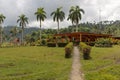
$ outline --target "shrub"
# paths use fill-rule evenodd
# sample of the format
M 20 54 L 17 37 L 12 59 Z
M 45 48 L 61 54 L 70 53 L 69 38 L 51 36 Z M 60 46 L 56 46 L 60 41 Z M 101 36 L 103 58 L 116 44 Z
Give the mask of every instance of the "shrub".
M 79 47 L 80 45 L 80 52 L 81 50 L 83 54 L 83 58 L 86 60 L 92 58 L 90 57 L 91 47 L 90 46 L 82 42 L 81 41 Z
M 70 58 L 71 56 L 71 55 L 73 48 L 73 43 L 72 42 L 68 43 L 65 47 L 65 58 Z
M 31 42 L 30 45 L 31 46 L 35 46 L 36 45 L 35 42 Z
M 40 40 L 36 40 L 35 44 L 36 46 L 40 46 L 41 45 L 41 41 Z
M 112 44 L 114 45 L 118 45 L 119 41 L 118 39 L 112 39 Z
M 112 42 L 110 38 L 100 38 L 96 40 L 95 45 L 97 47 L 112 47 Z
M 86 44 L 90 46 L 94 46 L 95 44 L 95 42 L 86 42 Z
M 8 42 L 1 44 L 2 49 L 4 47 L 14 47 L 14 44 L 13 43 L 9 43 Z
M 48 42 L 47 45 L 49 47 L 56 47 L 56 43 L 54 42 Z
M 53 37 L 53 38 L 47 40 L 48 44 L 48 45 L 53 45 L 54 42 L 56 45 L 56 46 L 61 47 L 65 47 L 70 41 L 70 39 L 66 37 L 62 37 L 58 36 L 57 37 Z M 51 46 L 49 46 L 49 47 L 50 47 Z
M 41 39 L 41 45 L 44 46 L 45 46 L 47 42 L 44 38 L 42 41 Z
M 117 45 L 120 45 L 120 39 L 117 43 Z
M 57 43 L 58 47 L 64 47 L 69 43 L 64 43 L 61 42 Z

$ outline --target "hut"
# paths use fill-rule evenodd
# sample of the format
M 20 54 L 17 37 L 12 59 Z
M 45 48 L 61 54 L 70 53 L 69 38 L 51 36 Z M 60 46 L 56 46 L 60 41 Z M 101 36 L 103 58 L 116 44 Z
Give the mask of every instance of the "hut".
M 93 33 L 81 32 L 75 32 L 73 33 L 68 33 L 60 34 L 56 34 L 54 35 L 55 37 L 59 36 L 64 37 L 68 37 L 72 42 L 73 40 L 75 41 L 78 40 L 76 41 L 83 42 L 94 42 L 96 39 L 101 38 L 111 38 L 112 36 L 113 35 L 103 34 L 97 34 Z

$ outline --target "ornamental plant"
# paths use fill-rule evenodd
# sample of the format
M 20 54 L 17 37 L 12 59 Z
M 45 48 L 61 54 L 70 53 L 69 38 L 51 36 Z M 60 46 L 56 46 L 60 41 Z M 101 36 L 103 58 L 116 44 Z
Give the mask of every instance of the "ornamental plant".
M 80 45 L 80 50 L 83 54 L 83 58 L 86 60 L 90 59 L 91 57 L 90 58 L 91 47 L 88 45 L 82 42 L 80 42 L 79 47 Z

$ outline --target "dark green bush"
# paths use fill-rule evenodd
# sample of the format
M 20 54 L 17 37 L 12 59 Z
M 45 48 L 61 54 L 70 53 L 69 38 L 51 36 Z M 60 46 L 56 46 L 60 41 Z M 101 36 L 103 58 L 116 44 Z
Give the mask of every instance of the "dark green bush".
M 56 43 L 54 42 L 48 42 L 47 45 L 49 47 L 56 47 Z
M 41 39 L 41 45 L 44 46 L 48 43 L 47 42 L 44 38 L 42 41 Z
M 68 43 L 65 47 L 65 58 L 70 58 L 71 56 L 71 55 L 73 48 L 73 43 L 72 42 Z
M 100 38 L 96 40 L 95 45 L 97 47 L 112 47 L 112 42 L 110 38 Z
M 66 43 L 62 42 L 64 43 L 60 42 L 56 44 L 59 46 L 57 47 L 64 47 L 69 43 Z
M 70 41 L 71 40 L 67 37 L 63 37 L 57 36 L 58 37 L 54 37 L 47 40 L 47 41 L 49 45 L 49 41 L 51 46 L 51 42 L 57 43 L 55 44 L 59 47 L 65 47 Z
M 95 42 L 86 42 L 86 44 L 90 46 L 94 46 L 95 44 Z
M 79 47 L 80 45 L 80 52 L 81 50 L 83 54 L 83 58 L 86 60 L 92 58 L 90 57 L 91 47 L 90 46 L 82 42 L 81 41 Z

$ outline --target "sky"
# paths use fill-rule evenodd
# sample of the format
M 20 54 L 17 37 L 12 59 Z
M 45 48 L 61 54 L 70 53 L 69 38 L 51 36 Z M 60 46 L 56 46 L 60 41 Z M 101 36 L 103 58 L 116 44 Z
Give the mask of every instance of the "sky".
M 24 14 L 29 18 L 29 24 L 26 26 L 31 27 L 39 27 L 39 23 L 36 19 L 36 16 L 34 14 L 39 7 L 43 7 L 47 14 L 46 15 L 47 17 L 43 23 L 42 21 L 42 27 L 47 28 L 52 28 L 56 29 L 57 27 L 57 22 L 54 22 L 52 16 L 49 15 L 59 7 L 63 7 L 62 9 L 65 13 L 65 17 L 66 17 L 64 21 L 60 23 L 60 28 L 67 27 L 72 24 L 71 23 L 70 21 L 67 21 L 67 17 L 69 13 L 69 10 L 71 6 L 76 6 L 77 4 L 80 8 L 84 9 L 85 13 L 85 14 L 82 15 L 82 18 L 80 22 L 97 22 L 103 20 L 119 20 L 120 18 L 120 0 L 0 0 L 0 14 L 2 14 L 7 17 L 6 18 L 3 24 L 5 26 L 11 25 L 10 26 L 14 25 L 18 25 L 17 20 L 19 15 Z

